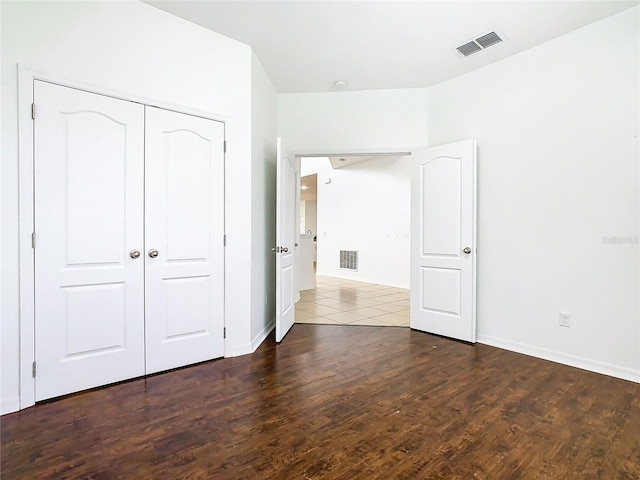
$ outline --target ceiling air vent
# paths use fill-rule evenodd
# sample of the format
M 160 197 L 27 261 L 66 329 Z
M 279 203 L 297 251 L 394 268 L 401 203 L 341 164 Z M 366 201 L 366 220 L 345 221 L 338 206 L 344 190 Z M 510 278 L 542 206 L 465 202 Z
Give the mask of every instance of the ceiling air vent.
M 466 57 L 503 41 L 503 38 L 499 34 L 493 31 L 486 34 L 482 35 L 475 39 L 456 48 L 457 51 L 462 55 Z
M 467 56 L 480 51 L 483 49 L 473 41 L 460 46 L 456 48 L 462 55 Z
M 502 41 L 502 38 L 495 32 L 491 32 L 481 36 L 474 40 L 483 48 L 487 48 Z

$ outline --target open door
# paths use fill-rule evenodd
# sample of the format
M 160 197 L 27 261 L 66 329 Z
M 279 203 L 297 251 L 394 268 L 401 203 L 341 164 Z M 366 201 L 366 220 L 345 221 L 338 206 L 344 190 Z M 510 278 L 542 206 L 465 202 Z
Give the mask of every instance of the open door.
M 476 140 L 464 141 L 412 152 L 411 239 L 410 328 L 474 343 L 476 338 L 475 298 L 476 214 Z
M 296 208 L 297 172 L 295 158 L 287 151 L 283 149 L 281 138 L 277 137 L 277 179 L 276 202 L 276 246 L 274 250 L 276 257 L 276 341 L 280 342 L 295 322 L 295 303 L 298 293 L 296 288 L 294 263 L 295 259 L 296 233 Z

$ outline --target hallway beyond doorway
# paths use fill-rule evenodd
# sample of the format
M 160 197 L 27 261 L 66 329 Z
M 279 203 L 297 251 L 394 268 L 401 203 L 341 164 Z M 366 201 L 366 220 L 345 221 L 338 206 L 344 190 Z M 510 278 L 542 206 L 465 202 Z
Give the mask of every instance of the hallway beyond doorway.
M 409 327 L 409 291 L 405 289 L 317 275 L 315 289 L 300 291 L 301 298 L 296 305 L 295 319 L 296 323 L 401 327 Z

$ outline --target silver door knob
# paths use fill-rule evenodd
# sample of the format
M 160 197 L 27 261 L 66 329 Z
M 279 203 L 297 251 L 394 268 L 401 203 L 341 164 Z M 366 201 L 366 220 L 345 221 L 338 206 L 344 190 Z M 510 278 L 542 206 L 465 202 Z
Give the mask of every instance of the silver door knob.
M 157 257 L 159 253 L 158 250 L 154 249 L 150 249 L 148 253 L 149 257 L 154 258 L 156 258 Z
M 129 254 L 132 259 L 136 259 L 140 257 L 140 253 L 138 250 L 134 249 L 132 250 L 131 250 Z
M 282 247 L 281 250 L 281 252 L 286 253 L 289 251 L 288 248 L 289 247 Z
M 463 250 L 464 253 L 466 254 L 470 254 L 472 251 L 473 250 L 469 247 L 465 247 Z

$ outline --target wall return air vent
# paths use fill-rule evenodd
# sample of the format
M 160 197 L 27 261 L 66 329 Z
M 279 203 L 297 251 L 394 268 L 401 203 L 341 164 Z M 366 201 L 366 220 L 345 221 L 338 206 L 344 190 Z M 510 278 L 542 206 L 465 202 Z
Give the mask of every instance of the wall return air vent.
M 504 37 L 493 31 L 480 36 L 456 48 L 458 53 L 466 57 L 478 52 L 503 41 Z
M 340 250 L 340 269 L 344 269 L 348 270 L 357 271 L 358 269 L 358 251 L 352 251 Z

